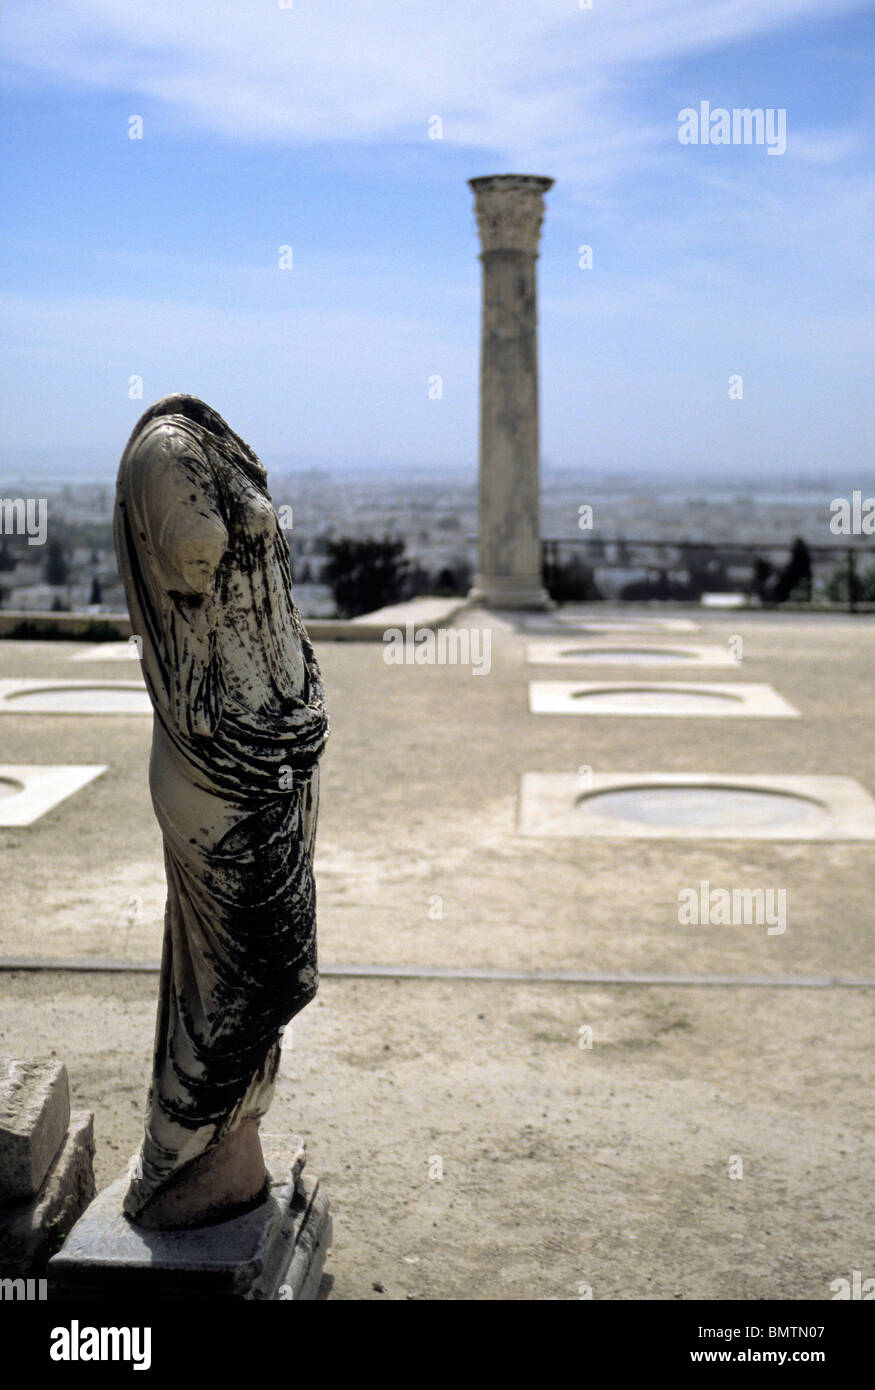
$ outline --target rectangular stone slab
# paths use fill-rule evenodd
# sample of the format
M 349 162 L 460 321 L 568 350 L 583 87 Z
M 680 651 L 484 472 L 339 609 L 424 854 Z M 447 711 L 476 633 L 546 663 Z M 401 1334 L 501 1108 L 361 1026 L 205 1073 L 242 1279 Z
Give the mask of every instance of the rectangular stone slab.
M 274 1182 L 270 1197 L 256 1208 L 236 1218 L 188 1231 L 154 1231 L 135 1226 L 120 1209 L 129 1180 L 125 1175 L 102 1192 L 73 1229 L 63 1249 L 49 1263 L 50 1295 L 57 1297 L 97 1298 L 138 1296 L 159 1299 L 232 1299 L 263 1300 L 315 1298 L 332 1233 L 327 1199 L 318 1191 L 318 1179 L 304 1180 L 295 1164 L 285 1181 Z
M 38 1192 L 49 1169 L 64 1141 L 70 1119 L 70 1099 L 68 1075 L 64 1065 L 56 1061 L 10 1060 L 5 1066 L 0 1085 L 0 1202 L 32 1197 Z
M 139 654 L 135 645 L 128 642 L 105 642 L 85 648 L 72 654 L 68 657 L 69 661 L 80 663 L 102 662 L 129 662 L 139 660 Z
M 0 679 L 0 716 L 5 714 L 98 716 L 153 715 L 153 709 L 143 681 L 61 679 L 27 679 Z
M 609 634 L 618 633 L 636 636 L 645 636 L 651 633 L 658 636 L 667 633 L 688 633 L 701 631 L 700 625 L 688 619 L 625 616 L 621 615 L 595 617 L 581 612 L 573 613 L 555 612 L 541 616 L 535 616 L 525 619 L 522 625 L 526 631 L 538 632 L 575 631 Z
M 0 791 L 12 784 L 21 788 L 8 795 L 0 795 L 0 826 L 6 827 L 30 825 L 106 771 L 106 765 L 18 765 L 0 765 Z
M 42 1276 L 47 1260 L 74 1225 L 94 1196 L 93 1156 L 94 1152 L 93 1116 L 88 1112 L 73 1112 L 62 1146 L 37 1195 L 31 1199 L 6 1204 L 0 1208 L 0 1276 L 7 1277 Z
M 737 666 L 738 662 L 728 647 L 716 644 L 675 640 L 641 641 L 642 636 L 649 639 L 651 634 L 646 631 L 610 641 L 600 636 L 596 638 L 575 638 L 572 633 L 562 637 L 543 637 L 527 643 L 527 660 L 529 664 L 591 667 L 597 665 L 652 667 L 678 666 L 687 668 Z
M 592 773 L 585 785 L 575 773 L 524 773 L 521 781 L 518 830 L 521 835 L 586 838 L 635 839 L 793 841 L 875 841 L 875 799 L 854 779 L 848 777 L 714 773 Z M 721 818 L 703 825 L 699 811 L 692 811 L 686 821 L 675 816 L 665 820 L 625 818 L 601 812 L 599 797 L 604 793 L 677 789 L 764 793 L 786 798 L 788 810 L 798 798 L 805 813 L 798 819 L 769 816 L 753 822 L 740 819 L 730 803 Z
M 641 717 L 657 716 L 707 718 L 800 718 L 799 712 L 768 684 L 748 682 L 672 682 L 631 679 L 608 681 L 564 681 L 538 680 L 529 682 L 529 706 L 533 714 L 584 716 Z

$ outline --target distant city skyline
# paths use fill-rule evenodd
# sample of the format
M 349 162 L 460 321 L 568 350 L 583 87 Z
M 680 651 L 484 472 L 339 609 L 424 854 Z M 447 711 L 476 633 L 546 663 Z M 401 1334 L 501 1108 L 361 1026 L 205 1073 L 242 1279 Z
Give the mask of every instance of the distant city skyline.
M 783 474 L 741 471 L 730 477 L 720 468 L 674 466 L 663 470 L 597 470 L 583 462 L 577 466 L 559 466 L 542 461 L 542 483 L 545 491 L 574 484 L 584 492 L 620 495 L 639 491 L 663 495 L 695 493 L 697 489 L 707 488 L 710 494 L 745 494 L 784 496 L 788 487 L 804 495 L 829 494 L 857 487 L 865 466 L 830 469 L 822 465 Z M 355 482 L 358 478 L 367 489 L 382 484 L 401 486 L 406 476 L 419 487 L 425 485 L 478 488 L 476 460 L 471 464 L 435 466 L 407 461 L 400 474 L 396 464 L 368 459 L 363 467 L 351 461 L 338 463 L 260 452 L 267 470 L 269 487 L 279 479 L 294 486 L 295 478 L 309 479 L 322 474 L 327 481 Z M 100 451 L 56 449 L 13 450 L 0 448 L 0 493 L 7 494 L 39 483 L 56 492 L 64 488 L 110 487 L 114 484 L 119 462 L 112 443 Z
M 575 0 L 401 3 L 239 6 L 174 0 L 136 8 L 100 0 L 9 0 L 3 12 L 0 118 L 0 296 L 4 369 L 0 390 L 0 487 L 34 478 L 112 479 L 126 436 L 149 401 L 174 389 L 204 396 L 273 468 L 476 478 L 480 270 L 468 177 L 512 170 L 552 176 L 540 260 L 541 416 L 545 474 L 575 470 L 585 479 L 643 479 L 664 488 L 711 476 L 727 484 L 812 479 L 864 486 L 872 433 L 871 54 L 875 16 L 866 0 L 715 0 L 577 4 Z M 785 112 L 787 150 L 771 158 L 768 145 L 702 145 L 705 117 L 725 109 Z M 698 144 L 680 143 L 679 116 L 696 111 Z

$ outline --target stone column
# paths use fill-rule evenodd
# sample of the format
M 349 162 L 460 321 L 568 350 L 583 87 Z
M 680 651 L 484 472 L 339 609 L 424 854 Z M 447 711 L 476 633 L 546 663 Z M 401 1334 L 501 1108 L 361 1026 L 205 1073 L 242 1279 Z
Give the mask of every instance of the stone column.
M 482 309 L 479 476 L 479 568 L 470 598 L 490 606 L 517 609 L 546 608 L 550 602 L 541 580 L 536 285 L 536 259 L 544 208 L 543 195 L 553 186 L 552 178 L 526 175 L 496 175 L 470 179 L 482 248 Z

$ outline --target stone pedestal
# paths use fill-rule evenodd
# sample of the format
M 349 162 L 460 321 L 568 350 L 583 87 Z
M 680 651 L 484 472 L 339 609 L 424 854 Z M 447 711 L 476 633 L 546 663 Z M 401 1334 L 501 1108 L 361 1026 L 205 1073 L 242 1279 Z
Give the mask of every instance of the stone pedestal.
M 94 1196 L 93 1159 L 94 1151 L 93 1118 L 89 1112 L 71 1112 L 68 1074 L 62 1063 L 15 1060 L 6 1064 L 0 1077 L 0 1278 L 42 1277 L 48 1260 Z
M 270 1196 L 253 1209 L 237 1217 L 191 1230 L 163 1231 L 137 1226 L 122 1213 L 122 1201 L 130 1179 L 122 1176 L 100 1194 L 74 1228 L 62 1250 L 48 1263 L 49 1297 L 97 1299 L 136 1297 L 164 1300 L 194 1299 L 307 1301 L 316 1299 L 332 1231 L 328 1200 L 319 1190 L 318 1179 L 304 1179 L 305 1149 L 295 1140 L 294 1157 L 284 1175 L 274 1169 Z
M 542 609 L 552 606 L 541 580 L 536 260 L 544 207 L 543 196 L 553 183 L 551 178 L 523 175 L 499 175 L 470 179 L 482 248 L 482 308 L 479 477 L 479 568 L 469 598 L 495 608 Z

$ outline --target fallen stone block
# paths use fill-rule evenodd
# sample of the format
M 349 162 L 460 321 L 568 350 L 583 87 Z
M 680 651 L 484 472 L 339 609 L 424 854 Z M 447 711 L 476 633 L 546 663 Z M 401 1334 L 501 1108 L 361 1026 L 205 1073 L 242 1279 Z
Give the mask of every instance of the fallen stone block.
M 73 1112 L 62 1147 L 38 1194 L 30 1199 L 7 1203 L 0 1208 L 0 1275 L 7 1278 L 43 1274 L 49 1258 L 56 1251 L 95 1195 L 93 1167 L 94 1148 L 93 1117 L 90 1112 Z
M 35 1196 L 39 1192 L 48 1171 L 64 1141 L 70 1119 L 70 1098 L 68 1074 L 65 1066 L 60 1062 L 12 1060 L 6 1064 L 5 1075 L 0 1080 L 0 1202 Z

